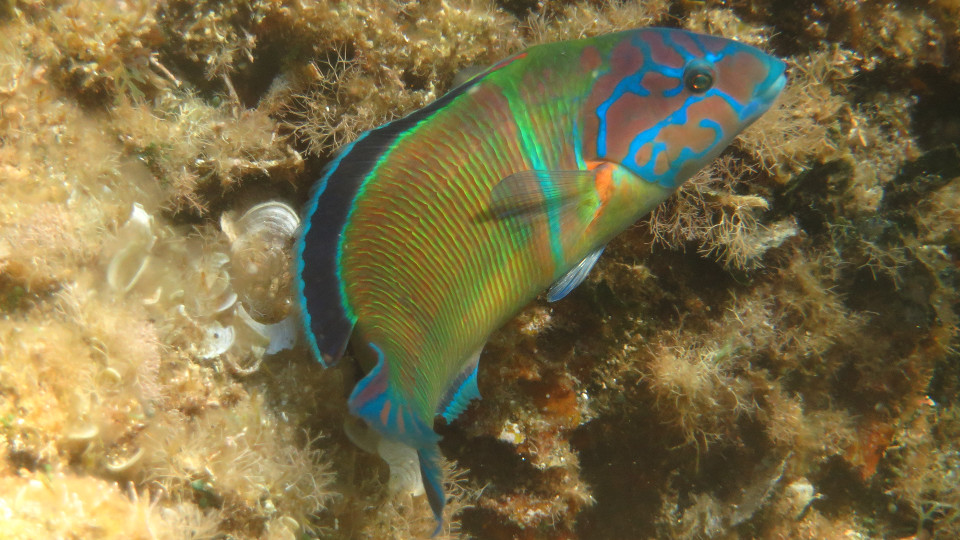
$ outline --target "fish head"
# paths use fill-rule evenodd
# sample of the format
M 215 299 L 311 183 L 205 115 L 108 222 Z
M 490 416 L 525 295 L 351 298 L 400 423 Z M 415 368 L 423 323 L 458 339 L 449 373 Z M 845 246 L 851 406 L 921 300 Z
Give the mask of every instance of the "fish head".
M 769 109 L 786 84 L 785 65 L 782 61 L 754 47 L 728 39 L 672 29 L 642 29 L 613 35 L 604 52 L 584 50 L 583 56 L 592 56 L 594 80 L 583 111 L 584 141 L 596 140 L 596 159 L 617 163 L 644 180 L 669 190 L 675 189 L 699 169 L 713 160 L 737 135 Z

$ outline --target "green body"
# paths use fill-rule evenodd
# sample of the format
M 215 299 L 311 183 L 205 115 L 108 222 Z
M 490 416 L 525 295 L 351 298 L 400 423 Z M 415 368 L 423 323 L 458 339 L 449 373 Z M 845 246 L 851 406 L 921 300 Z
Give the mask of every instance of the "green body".
M 489 214 L 491 192 L 502 180 L 519 171 L 581 171 L 598 158 L 579 141 L 578 125 L 583 125 L 583 103 L 591 89 L 577 62 L 556 62 L 558 55 L 579 56 L 583 46 L 614 46 L 598 40 L 541 46 L 489 75 L 427 121 L 403 134 L 382 158 L 367 181 L 363 182 L 342 241 L 341 284 L 356 322 L 354 340 L 378 345 L 386 359 L 391 387 L 402 391 L 424 421 L 431 422 L 450 383 L 465 371 L 492 331 L 586 256 L 662 201 L 673 191 L 644 181 L 624 169 L 616 169 L 614 195 L 596 220 L 601 203 L 592 174 L 578 179 L 585 195 L 575 209 L 547 208 L 542 217 L 497 219 Z M 566 202 L 558 197 L 545 202 L 559 207 Z
M 541 45 L 503 61 L 418 112 L 364 134 L 331 163 L 315 190 L 299 245 L 299 286 L 309 341 L 317 357 L 328 364 L 338 360 L 350 340 L 356 355 L 370 358 L 373 367 L 350 395 L 350 410 L 383 435 L 417 448 L 427 494 L 439 520 L 444 504 L 436 434 L 432 428 L 436 414 L 452 420 L 478 395 L 476 380 L 478 355 L 490 334 L 549 286 L 548 300 L 560 299 L 585 278 L 608 241 L 670 195 L 683 181 L 715 157 L 741 131 L 768 108 L 785 83 L 783 63 L 751 47 L 728 40 L 676 30 L 644 29 L 570 42 Z

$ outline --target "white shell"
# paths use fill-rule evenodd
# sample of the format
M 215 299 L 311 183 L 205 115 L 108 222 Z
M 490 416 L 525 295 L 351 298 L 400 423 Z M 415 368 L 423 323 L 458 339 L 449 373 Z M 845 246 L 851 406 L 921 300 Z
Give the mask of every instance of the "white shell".
M 236 293 L 232 291 L 228 291 L 227 293 L 220 297 L 220 301 L 214 309 L 214 313 L 219 313 L 228 309 L 235 304 L 238 297 Z
M 134 465 L 143 457 L 145 453 L 144 449 L 140 447 L 130 456 L 119 460 L 113 461 L 107 460 L 104 464 L 105 468 L 112 472 L 117 473 L 125 471 Z
M 227 254 L 220 252 L 213 252 L 198 259 L 193 265 L 193 270 L 200 279 L 200 289 L 197 294 L 192 300 L 193 309 L 191 310 L 195 316 L 211 316 L 224 311 L 233 306 L 239 296 L 232 290 L 231 277 L 228 266 L 230 259 Z
M 421 473 L 418 455 L 415 449 L 405 444 L 385 438 L 365 424 L 354 418 L 350 418 L 344 422 L 344 430 L 351 442 L 363 450 L 372 453 L 376 453 L 389 465 L 390 473 L 388 488 L 392 494 L 418 496 L 425 493 Z
M 254 206 L 245 212 L 242 217 L 234 221 L 229 213 L 225 213 L 221 218 L 221 228 L 233 245 L 234 251 L 241 249 L 250 241 L 260 237 L 264 240 L 271 238 L 279 239 L 284 242 L 295 234 L 300 222 L 298 215 L 288 204 L 277 201 L 268 201 Z
M 234 344 L 236 337 L 233 326 L 223 326 L 218 322 L 214 321 L 204 328 L 204 338 L 202 342 L 198 344 L 198 356 L 203 359 L 212 359 L 226 352 Z
M 238 317 L 252 330 L 259 336 L 263 338 L 266 345 L 265 354 L 274 354 L 283 350 L 290 349 L 296 344 L 297 334 L 296 322 L 292 317 L 288 317 L 277 323 L 271 324 L 265 324 L 255 321 L 248 313 L 242 304 L 237 304 L 235 312 Z
M 89 424 L 87 425 L 68 432 L 67 439 L 73 441 L 87 441 L 91 440 L 99 434 L 99 429 L 97 425 L 93 424 Z
M 416 450 L 402 443 L 386 438 L 381 438 L 377 444 L 378 455 L 387 462 L 390 468 L 390 476 L 388 484 L 388 489 L 391 493 L 406 494 L 417 496 L 424 494 L 425 490 L 423 485 L 418 455 Z
M 288 312 L 289 291 L 285 285 L 290 271 L 290 246 L 300 224 L 299 216 L 289 205 L 275 200 L 254 205 L 235 221 L 228 212 L 221 217 L 221 229 L 230 241 L 231 267 L 233 286 L 249 310 L 262 322 L 279 322 Z
M 132 289 L 142 276 L 149 264 L 150 258 L 139 245 L 128 245 L 113 256 L 107 270 L 107 283 L 114 290 L 121 293 L 125 293 Z
M 153 219 L 139 203 L 135 203 L 127 222 L 118 230 L 118 240 L 122 246 L 112 258 L 107 269 L 107 283 L 114 290 L 121 293 L 125 293 L 131 290 L 143 275 L 149 265 L 150 259 L 149 254 L 157 240 L 153 230 Z

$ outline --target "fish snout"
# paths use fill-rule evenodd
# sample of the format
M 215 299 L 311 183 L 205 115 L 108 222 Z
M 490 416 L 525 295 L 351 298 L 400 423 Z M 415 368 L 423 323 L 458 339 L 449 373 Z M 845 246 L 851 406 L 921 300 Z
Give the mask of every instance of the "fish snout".
M 778 59 L 770 59 L 771 64 L 769 76 L 762 83 L 758 85 L 755 94 L 755 99 L 769 104 L 773 102 L 785 87 L 787 80 L 785 72 L 786 70 L 786 64 Z

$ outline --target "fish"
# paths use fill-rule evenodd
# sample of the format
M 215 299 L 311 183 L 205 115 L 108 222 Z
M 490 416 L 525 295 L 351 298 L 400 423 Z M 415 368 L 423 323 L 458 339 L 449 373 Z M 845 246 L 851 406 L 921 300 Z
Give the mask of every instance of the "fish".
M 416 449 L 427 499 L 441 531 L 446 500 L 435 419 L 455 420 L 479 394 L 477 381 L 479 356 L 489 336 L 544 291 L 550 302 L 563 298 L 586 279 L 608 242 L 671 195 L 682 183 L 720 154 L 738 134 L 769 109 L 786 84 L 784 62 L 742 42 L 676 29 L 642 28 L 583 39 L 532 46 L 493 65 L 417 111 L 360 135 L 327 164 L 307 203 L 295 251 L 297 266 L 295 283 L 309 349 L 324 366 L 335 365 L 350 344 L 352 355 L 370 369 L 349 394 L 349 410 L 382 436 Z

